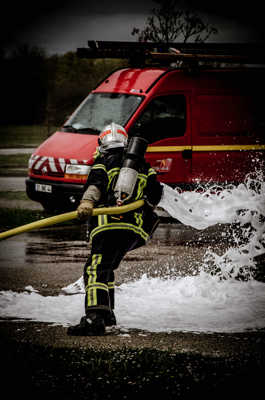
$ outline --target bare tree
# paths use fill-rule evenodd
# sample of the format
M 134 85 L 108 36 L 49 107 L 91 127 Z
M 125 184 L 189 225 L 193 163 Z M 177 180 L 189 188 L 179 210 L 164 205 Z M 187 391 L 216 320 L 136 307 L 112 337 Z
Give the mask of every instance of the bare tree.
M 180 36 L 182 36 L 184 44 L 191 38 L 196 42 L 204 42 L 209 39 L 212 34 L 217 34 L 218 30 L 210 24 L 204 22 L 198 14 L 194 12 L 189 10 L 184 10 L 179 22 L 180 32 Z
M 218 32 L 216 28 L 209 24 L 203 21 L 200 15 L 194 11 L 178 9 L 177 4 L 177 0 L 154 0 L 160 7 L 151 9 L 153 15 L 147 18 L 147 22 L 145 28 L 141 30 L 135 27 L 131 33 L 134 37 L 135 34 L 140 42 L 146 41 L 167 43 L 176 41 L 176 39 L 185 43 L 189 40 L 192 40 L 196 42 L 206 42 L 212 34 L 216 34 Z

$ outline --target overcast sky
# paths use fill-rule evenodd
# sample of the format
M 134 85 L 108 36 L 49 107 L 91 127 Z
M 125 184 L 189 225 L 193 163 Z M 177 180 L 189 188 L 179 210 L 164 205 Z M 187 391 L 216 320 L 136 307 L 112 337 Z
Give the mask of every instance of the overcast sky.
M 20 43 L 28 43 L 32 45 L 37 45 L 44 48 L 48 54 L 61 53 L 68 51 L 75 51 L 77 47 L 86 47 L 88 40 L 136 40 L 131 34 L 133 27 L 143 28 L 147 17 L 151 14 L 151 8 L 157 5 L 151 0 L 133 0 L 133 2 L 101 0 L 96 1 L 80 0 L 71 1 L 67 0 L 47 0 L 41 4 L 36 1 L 36 6 L 32 6 L 32 2 L 20 1 L 16 3 L 10 1 L 2 13 L 1 34 L 1 42 L 5 47 Z M 223 0 L 217 4 L 213 1 L 205 1 L 187 0 L 179 2 L 182 8 L 193 8 L 201 13 L 204 20 L 217 27 L 219 34 L 211 37 L 211 41 L 224 42 L 257 42 L 264 41 L 265 35 L 265 30 L 263 18 L 262 2 L 255 0 L 250 1 L 251 6 L 241 3 L 238 7 L 238 1 L 230 0 Z

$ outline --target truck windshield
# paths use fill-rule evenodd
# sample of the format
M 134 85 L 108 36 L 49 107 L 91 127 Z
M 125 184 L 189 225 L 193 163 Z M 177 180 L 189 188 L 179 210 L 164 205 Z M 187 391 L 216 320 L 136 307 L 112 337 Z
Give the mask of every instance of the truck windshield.
M 101 132 L 105 126 L 113 122 L 124 126 L 142 101 L 143 96 L 131 95 L 116 93 L 91 93 L 81 104 L 74 113 L 67 121 L 64 126 L 64 130 L 73 132 L 82 133 L 97 134 Z

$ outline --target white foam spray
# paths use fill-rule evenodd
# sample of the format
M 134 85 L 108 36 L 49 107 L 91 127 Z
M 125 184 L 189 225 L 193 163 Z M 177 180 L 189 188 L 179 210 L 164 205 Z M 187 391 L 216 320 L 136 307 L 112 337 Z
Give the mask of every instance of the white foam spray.
M 262 172 L 255 172 L 254 176 L 248 175 L 244 183 L 237 186 L 231 185 L 225 188 L 209 185 L 208 189 L 203 189 L 199 187 L 196 191 L 179 193 L 165 185 L 164 190 L 164 196 L 159 205 L 166 210 L 169 214 L 183 223 L 197 229 L 204 229 L 217 224 L 230 224 L 231 246 L 224 254 L 220 256 L 210 250 L 207 251 L 205 255 L 203 269 L 225 278 L 232 277 L 237 278 L 240 274 L 243 279 L 249 279 L 255 270 L 256 265 L 255 258 L 260 255 L 265 253 L 265 184 Z
M 221 256 L 210 250 L 206 251 L 199 275 L 180 277 L 150 277 L 143 275 L 140 279 L 121 284 L 117 289 L 115 310 L 119 325 L 125 329 L 136 328 L 154 332 L 167 331 L 226 332 L 240 332 L 265 328 L 265 283 L 255 280 L 253 274 L 256 267 L 256 257 L 265 253 L 265 184 L 262 174 L 250 175 L 242 185 L 223 188 L 209 185 L 208 189 L 199 189 L 195 191 L 181 193 L 165 185 L 163 198 L 159 205 L 175 218 L 184 224 L 200 230 L 218 224 L 230 224 L 231 246 Z M 84 291 L 82 278 L 63 289 L 60 296 L 42 296 L 29 286 L 22 294 L 9 291 L 0 292 L 0 315 L 4 318 L 22 318 L 65 325 L 77 323 L 83 313 Z M 66 294 L 76 294 L 71 296 Z

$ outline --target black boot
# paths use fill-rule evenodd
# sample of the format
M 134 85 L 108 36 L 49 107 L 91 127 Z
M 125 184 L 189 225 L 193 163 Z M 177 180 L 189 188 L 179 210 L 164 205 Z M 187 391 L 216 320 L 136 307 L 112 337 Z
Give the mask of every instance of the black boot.
M 87 315 L 89 316 L 83 316 L 81 319 L 79 324 L 74 326 L 70 326 L 67 331 L 67 334 L 71 336 L 100 336 L 104 335 L 105 331 L 105 324 L 103 316 L 99 314 L 95 313 L 91 314 Z
M 105 325 L 106 327 L 115 326 L 117 325 L 116 317 L 113 310 L 111 310 L 111 311 L 107 313 L 104 319 L 105 323 Z

